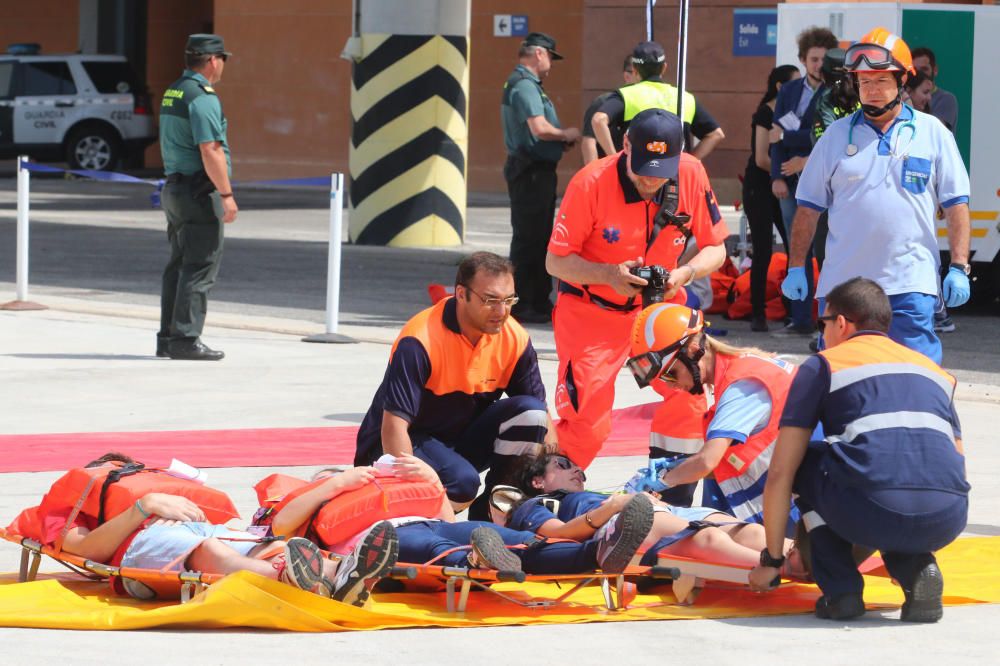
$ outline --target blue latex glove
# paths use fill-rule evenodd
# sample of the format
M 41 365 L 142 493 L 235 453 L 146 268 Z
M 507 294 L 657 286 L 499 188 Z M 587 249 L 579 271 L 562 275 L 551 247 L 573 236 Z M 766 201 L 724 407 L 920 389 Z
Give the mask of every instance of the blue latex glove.
M 793 267 L 788 270 L 787 275 L 781 286 L 782 292 L 787 299 L 794 300 L 805 301 L 808 293 L 808 284 L 804 267 Z
M 957 307 L 963 305 L 969 300 L 971 292 L 970 282 L 968 276 L 959 268 L 951 266 L 942 284 L 942 296 L 947 307 Z
M 648 467 L 640 468 L 637 472 L 625 485 L 624 490 L 628 493 L 656 492 L 661 493 L 670 487 L 661 479 L 669 470 L 683 462 L 684 457 L 664 458 L 650 459 Z

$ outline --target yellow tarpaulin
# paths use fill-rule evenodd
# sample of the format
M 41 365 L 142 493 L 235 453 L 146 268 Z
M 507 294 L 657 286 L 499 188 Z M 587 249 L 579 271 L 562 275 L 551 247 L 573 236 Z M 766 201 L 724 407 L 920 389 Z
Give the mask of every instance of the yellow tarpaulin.
M 708 587 L 692 606 L 675 606 L 667 585 L 661 594 L 640 594 L 626 611 L 605 611 L 600 590 L 596 585 L 582 590 L 561 605 L 547 609 L 525 609 L 486 593 L 471 593 L 467 612 L 462 617 L 446 613 L 444 593 L 376 594 L 366 610 L 331 601 L 243 571 L 227 577 L 188 603 L 153 604 L 111 596 L 108 585 L 60 576 L 19 585 L 12 574 L 0 581 L 0 626 L 72 629 L 142 629 L 156 627 L 220 628 L 247 627 L 296 631 L 337 631 L 436 626 L 459 627 L 467 626 L 744 617 L 810 612 L 819 591 L 811 585 L 787 585 L 761 596 L 742 589 Z M 1000 537 L 960 539 L 937 555 L 946 580 L 945 605 L 1000 602 Z M 902 603 L 902 591 L 885 578 L 867 575 L 865 595 L 869 608 L 893 608 Z M 527 585 L 501 584 L 496 587 L 518 598 L 557 598 L 568 588 L 536 583 Z

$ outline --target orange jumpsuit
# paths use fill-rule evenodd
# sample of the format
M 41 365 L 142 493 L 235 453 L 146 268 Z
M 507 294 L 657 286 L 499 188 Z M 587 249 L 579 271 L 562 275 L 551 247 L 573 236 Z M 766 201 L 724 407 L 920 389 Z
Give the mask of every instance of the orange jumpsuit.
M 630 328 L 642 305 L 639 298 L 628 300 L 606 285 L 579 285 L 561 281 L 553 322 L 559 365 L 555 401 L 560 420 L 557 427 L 561 450 L 580 466 L 589 466 L 610 433 L 615 379 L 628 355 Z M 587 261 L 616 264 L 642 257 L 644 265 L 660 265 L 672 271 L 685 247 L 685 237 L 676 227 L 666 226 L 647 250 L 654 227 L 653 220 L 660 207 L 658 200 L 643 201 L 628 176 L 623 152 L 589 163 L 571 179 L 564 196 L 547 250 L 555 256 L 578 255 Z M 691 216 L 687 226 L 701 249 L 723 243 L 729 234 L 720 214 L 707 174 L 699 160 L 682 153 L 679 169 L 679 212 Z M 704 413 L 704 397 L 691 395 L 691 400 L 700 400 Z

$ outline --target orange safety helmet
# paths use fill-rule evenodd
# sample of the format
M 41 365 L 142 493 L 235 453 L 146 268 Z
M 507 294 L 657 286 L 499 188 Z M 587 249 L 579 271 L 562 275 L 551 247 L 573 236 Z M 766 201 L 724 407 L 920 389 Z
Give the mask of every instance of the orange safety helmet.
M 677 361 L 680 351 L 691 337 L 703 331 L 706 323 L 702 312 L 682 305 L 670 303 L 660 303 L 649 306 L 642 311 L 633 324 L 630 341 L 631 349 L 631 357 L 627 360 L 627 365 L 641 388 L 645 387 L 666 371 Z
M 902 38 L 882 27 L 877 27 L 862 37 L 854 44 L 848 48 L 845 54 L 845 68 L 851 72 L 892 71 L 908 72 L 912 75 L 917 74 L 913 65 L 911 51 Z

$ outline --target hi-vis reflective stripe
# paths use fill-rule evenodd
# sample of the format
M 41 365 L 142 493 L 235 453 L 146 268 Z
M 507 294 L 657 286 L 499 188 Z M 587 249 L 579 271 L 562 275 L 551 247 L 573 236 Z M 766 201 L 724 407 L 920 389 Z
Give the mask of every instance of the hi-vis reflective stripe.
M 874 377 L 896 374 L 905 374 L 918 375 L 929 379 L 939 386 L 945 394 L 951 397 L 954 391 L 954 385 L 943 375 L 939 372 L 909 363 L 880 363 L 876 364 L 867 364 L 834 372 L 831 377 L 830 388 L 831 393 L 860 381 Z
M 901 411 L 867 415 L 856 420 L 849 424 L 841 434 L 825 436 L 828 443 L 841 442 L 852 442 L 860 435 L 870 432 L 886 429 L 928 429 L 937 431 L 945 435 L 954 443 L 954 430 L 950 423 L 938 416 L 924 412 L 911 412 Z
M 657 433 L 651 431 L 650 436 L 650 446 L 659 448 L 669 452 L 676 453 L 694 454 L 699 452 L 704 446 L 704 440 L 700 438 L 681 438 L 671 437 Z
M 802 519 L 807 531 L 811 531 L 826 524 L 822 517 L 815 511 L 809 511 L 802 514 Z
M 762 511 L 763 507 L 762 498 L 762 488 L 760 494 L 754 497 L 746 498 L 738 504 L 732 500 L 743 492 L 752 488 L 767 472 L 776 442 L 771 442 L 746 468 L 739 476 L 717 481 L 723 493 L 730 502 L 730 506 L 737 518 L 744 520 Z
M 539 442 L 532 440 L 515 440 L 508 437 L 511 432 L 528 432 L 524 429 L 533 430 L 540 434 L 540 430 L 547 427 L 548 417 L 546 411 L 536 410 L 526 410 L 500 424 L 498 431 L 498 437 L 494 443 L 494 454 L 515 456 L 529 454 L 536 454 L 539 449 Z
M 350 237 L 353 243 L 401 246 L 454 246 L 462 243 L 465 228 L 467 145 L 468 38 L 464 36 L 363 34 L 361 38 L 364 58 L 355 64 L 352 80 L 351 105 L 353 125 L 350 155 L 351 191 Z

